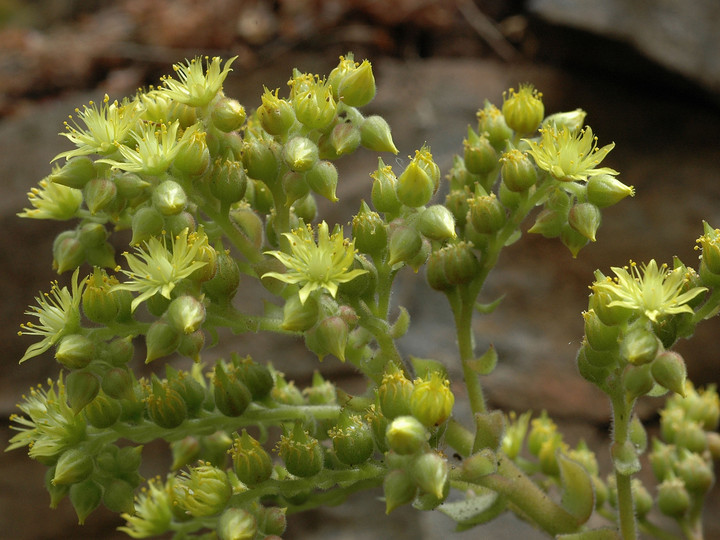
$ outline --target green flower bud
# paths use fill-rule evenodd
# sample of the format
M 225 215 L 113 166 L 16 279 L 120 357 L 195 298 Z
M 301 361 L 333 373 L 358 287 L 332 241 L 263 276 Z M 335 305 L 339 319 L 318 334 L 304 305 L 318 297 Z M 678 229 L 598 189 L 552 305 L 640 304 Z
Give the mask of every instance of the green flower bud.
M 404 470 L 400 469 L 396 469 L 387 473 L 383 482 L 383 489 L 386 506 L 386 514 L 388 514 L 398 507 L 410 502 L 415 498 L 417 491 L 417 486 L 412 476 Z
M 113 202 L 117 194 L 117 189 L 113 181 L 105 178 L 95 178 L 87 182 L 83 190 L 83 197 L 90 211 L 93 215 L 107 207 L 109 204 Z
M 294 295 L 287 299 L 283 308 L 283 316 L 282 329 L 290 331 L 298 331 L 302 332 L 311 328 L 317 323 L 318 317 L 318 303 L 315 296 L 309 296 L 305 303 L 302 303 L 298 295 Z
M 448 419 L 455 403 L 455 397 L 450 389 L 450 381 L 437 371 L 433 371 L 428 378 L 415 380 L 410 398 L 410 413 L 427 427 L 438 426 Z
M 341 122 L 334 126 L 328 137 L 327 144 L 329 144 L 334 155 L 333 158 L 348 154 L 352 154 L 357 149 L 361 142 L 361 134 L 360 129 L 350 122 Z
M 720 274 L 720 229 L 713 229 L 707 222 L 703 221 L 704 234 L 696 241 L 700 246 L 702 250 L 702 261 L 707 271 L 713 274 Z
M 500 230 L 505 223 L 506 219 L 506 211 L 502 204 L 493 193 L 487 196 L 474 196 L 468 200 L 470 221 L 477 232 L 483 234 L 491 234 Z
M 609 175 L 596 175 L 589 178 L 586 185 L 588 198 L 588 202 L 600 208 L 611 206 L 619 202 L 628 196 L 634 196 L 634 187 L 626 185 L 618 180 L 615 176 Z
M 698 422 L 686 420 L 675 426 L 674 442 L 677 447 L 686 449 L 694 453 L 701 454 L 706 450 L 708 445 L 706 433 Z
M 58 486 L 75 484 L 81 482 L 90 476 L 93 470 L 94 466 L 92 458 L 87 449 L 83 447 L 71 448 L 62 453 L 57 463 L 52 483 Z
M 628 436 L 638 453 L 643 453 L 646 451 L 648 442 L 647 435 L 645 428 L 637 414 L 634 414 L 631 419 L 629 427 Z
M 247 186 L 247 178 L 242 163 L 238 161 L 225 159 L 226 160 L 216 160 L 209 182 L 209 187 L 211 194 L 223 203 L 230 204 L 241 200 L 245 193 Z
M 200 353 L 203 349 L 205 345 L 205 335 L 201 329 L 186 335 L 182 335 L 177 350 L 178 353 L 191 359 L 197 364 L 200 360 Z
M 564 127 L 573 132 L 580 130 L 585 124 L 585 118 L 587 113 L 581 109 L 577 109 L 573 111 L 556 113 L 555 113 L 546 117 L 542 124 L 542 128 L 552 127 L 558 131 L 561 131 Z
M 146 356 L 145 363 L 147 364 L 159 358 L 170 355 L 177 349 L 180 341 L 181 333 L 176 330 L 174 326 L 163 320 L 158 320 L 150 325 L 146 335 Z
M 264 534 L 271 535 L 277 535 L 277 538 L 284 533 L 287 527 L 286 509 L 274 506 L 270 507 L 261 507 L 258 511 L 257 515 L 258 527 Z M 275 537 L 265 537 L 271 540 Z
M 601 219 L 600 209 L 595 205 L 588 203 L 581 203 L 573 206 L 570 211 L 568 217 L 568 223 L 573 229 L 592 242 L 596 240 L 596 232 L 600 225 Z
M 250 140 L 243 143 L 242 156 L 242 161 L 248 176 L 253 179 L 267 183 L 271 183 L 275 181 L 277 177 L 280 163 L 278 158 L 279 154 L 279 147 L 268 141 Z M 258 195 L 256 190 L 255 196 L 257 199 Z
M 134 377 L 132 373 L 129 369 L 120 367 L 115 367 L 105 372 L 102 378 L 101 387 L 104 393 L 108 396 L 115 399 L 131 399 L 134 395 L 133 387 L 134 383 Z
M 387 248 L 388 235 L 385 224 L 378 214 L 370 209 L 364 201 L 361 201 L 360 211 L 353 217 L 352 228 L 352 232 L 355 242 L 355 246 L 358 251 L 374 256 L 380 256 Z
M 546 238 L 555 238 L 561 235 L 562 226 L 567 222 L 567 216 L 555 210 L 548 209 L 544 209 L 539 212 L 533 225 L 527 232 L 539 234 Z
M 364 422 L 360 416 L 343 411 L 335 427 L 328 432 L 329 437 L 331 438 L 335 454 L 340 462 L 350 466 L 358 465 L 367 461 L 374 451 L 374 446 L 371 428 Z
M 315 198 L 312 193 L 308 193 L 306 196 L 296 202 L 291 208 L 290 220 L 291 222 L 291 228 L 297 228 L 299 225 L 299 219 L 306 223 L 311 223 L 315 218 L 317 214 L 317 203 Z
M 390 420 L 400 416 L 405 416 L 410 414 L 410 399 L 413 389 L 413 384 L 395 364 L 390 364 L 383 376 L 377 391 L 379 405 L 383 415 Z
M 85 259 L 85 250 L 75 231 L 64 231 L 55 238 L 53 245 L 53 267 L 60 274 L 68 270 L 73 270 L 82 264 Z
M 306 137 L 296 136 L 289 140 L 283 147 L 283 158 L 288 167 L 293 171 L 302 172 L 309 171 L 318 160 L 318 148 L 316 144 Z
M 336 190 L 338 182 L 338 173 L 336 167 L 329 161 L 321 160 L 315 162 L 309 170 L 305 174 L 305 179 L 312 191 L 333 202 L 339 201 L 336 195 Z
M 104 392 L 99 392 L 97 396 L 89 403 L 84 408 L 84 413 L 88 423 L 94 427 L 101 429 L 107 428 L 115 424 L 120 417 L 122 411 L 122 407 L 119 401 L 109 397 Z
M 690 496 L 682 480 L 672 475 L 658 486 L 657 502 L 659 510 L 665 515 L 678 519 L 684 516 L 690 506 Z
M 588 241 L 589 241 L 587 237 L 579 232 L 569 224 L 564 224 L 561 228 L 560 237 L 561 241 L 570 251 L 573 257 L 576 258 L 580 250 L 587 245 Z
M 84 247 L 89 248 L 100 246 L 104 244 L 108 236 L 106 229 L 102 224 L 96 223 L 86 223 L 79 229 L 78 238 Z
M 515 149 L 511 150 L 503 154 L 500 160 L 502 164 L 501 171 L 502 180 L 505 185 L 510 191 L 519 193 L 527 190 L 537 182 L 537 171 L 534 165 L 527 155 L 519 150 Z
M 165 180 L 158 185 L 153 192 L 152 197 L 153 206 L 164 216 L 169 216 L 177 214 L 181 212 L 186 208 L 188 201 L 186 193 L 180 184 L 172 180 Z
M 395 226 L 391 225 L 392 231 L 390 232 L 388 265 L 392 266 L 399 263 L 407 263 L 420 253 L 423 247 L 423 242 L 421 237 L 415 228 L 402 224 Z
M 440 250 L 443 261 L 444 274 L 449 284 L 454 285 L 461 285 L 466 284 L 473 280 L 478 274 L 480 270 L 480 264 L 476 255 L 472 249 L 472 244 L 465 242 L 459 242 L 456 244 L 448 245 Z
M 439 291 L 447 291 L 453 288 L 454 286 L 446 276 L 445 269 L 447 254 L 446 250 L 441 249 L 431 253 L 428 259 L 426 269 L 426 279 L 430 287 Z
M 44 485 L 50 496 L 50 509 L 56 509 L 58 505 L 64 498 L 68 494 L 70 485 L 61 485 L 55 486 L 52 482 L 55 472 L 55 465 L 46 470 L 44 477 Z
M 322 470 L 324 462 L 323 449 L 318 440 L 310 436 L 308 432 L 303 429 L 301 424 L 296 423 L 291 433 L 282 435 L 280 440 L 276 446 L 276 450 L 283 461 L 288 472 L 293 475 L 303 478 L 313 476 L 317 474 Z
M 210 280 L 203 282 L 203 291 L 215 302 L 226 300 L 229 302 L 235 294 L 239 285 L 240 277 L 240 271 L 237 262 L 227 251 L 222 250 L 218 252 L 216 261 L 217 269 L 214 276 Z
M 342 361 L 345 362 L 345 347 L 347 343 L 349 330 L 346 322 L 340 316 L 331 316 L 320 321 L 312 328 L 305 332 L 305 343 L 308 349 L 317 355 L 320 360 L 327 354 L 332 354 Z
M 172 460 L 171 470 L 176 471 L 196 461 L 200 453 L 200 443 L 196 437 L 192 436 L 188 436 L 184 438 L 170 443 L 170 447 L 172 454 Z
M 649 461 L 655 477 L 658 481 L 662 481 L 668 477 L 673 471 L 673 465 L 677 460 L 677 458 L 674 446 L 662 442 L 655 437 L 652 442 L 652 449 L 649 455 Z
M 425 447 L 430 436 L 429 432 L 419 420 L 412 416 L 398 416 L 388 425 L 385 434 L 385 438 L 390 449 L 401 455 L 408 455 L 416 453 Z
M 439 499 L 444 499 L 446 496 L 446 488 L 448 483 L 449 467 L 447 461 L 437 453 L 433 452 L 429 452 L 419 456 L 414 460 L 412 468 L 412 476 L 420 490 Z
M 635 509 L 635 513 L 638 519 L 644 519 L 647 514 L 649 513 L 652 508 L 654 503 L 653 498 L 639 479 L 633 478 L 631 482 L 631 491 L 632 491 Z
M 125 338 L 118 338 L 106 344 L 106 345 L 101 351 L 101 358 L 114 366 L 125 367 L 132 358 L 134 354 L 134 348 L 131 337 Z
M 610 368 L 614 366 L 617 360 L 616 355 L 605 352 L 601 352 L 595 351 L 585 342 L 578 352 L 576 359 L 578 371 L 583 378 L 602 389 L 610 374 Z M 600 359 L 600 363 L 594 363 L 589 360 L 591 353 Z
M 160 381 L 153 373 L 151 387 L 151 391 L 145 400 L 150 420 L 162 428 L 169 429 L 174 429 L 181 425 L 188 415 L 187 406 L 179 393 L 166 381 Z
M 148 240 L 152 237 L 160 235 L 163 231 L 164 225 L 163 215 L 158 210 L 153 207 L 144 207 L 137 210 L 132 219 L 132 229 L 133 235 L 130 243 L 133 245 L 139 244 Z
M 232 361 L 236 374 L 250 390 L 253 400 L 260 400 L 266 397 L 271 391 L 274 385 L 274 381 L 271 372 L 267 366 L 254 361 L 250 356 L 242 358 L 236 354 L 232 354 Z
M 255 517 L 249 512 L 241 508 L 229 508 L 223 512 L 218 522 L 216 532 L 220 540 L 252 540 L 256 537 L 257 529 L 258 529 Z
M 146 190 L 151 184 L 143 180 L 135 173 L 124 172 L 114 176 L 113 180 L 117 188 L 117 196 L 130 201 L 137 199 L 146 194 Z
M 190 416 L 194 416 L 199 411 L 201 406 L 205 399 L 205 388 L 204 384 L 195 379 L 191 374 L 186 371 L 178 371 L 168 364 L 166 366 L 166 376 L 169 386 L 178 393 L 185 403 Z
M 203 131 L 199 131 L 193 126 L 186 131 L 178 147 L 178 151 L 173 164 L 173 170 L 187 176 L 196 177 L 202 174 L 208 167 L 210 163 L 210 153 L 206 141 L 206 133 Z
M 235 368 L 226 373 L 222 362 L 218 362 L 215 367 L 213 379 L 214 395 L 216 406 L 221 413 L 230 417 L 236 417 L 242 415 L 252 400 L 252 395 L 250 391 L 243 381 L 239 380 Z
M 96 173 L 93 160 L 86 156 L 76 156 L 67 160 L 65 164 L 60 168 L 55 168 L 49 177 L 49 181 L 68 187 L 78 189 L 83 189 L 88 182 L 96 177 Z
M 503 101 L 502 112 L 508 126 L 519 134 L 531 134 L 538 128 L 544 117 L 544 106 L 542 102 L 542 93 L 538 92 L 532 85 L 520 85 L 518 92 L 511 88 L 507 94 L 503 93 Z
M 424 210 L 420 216 L 418 223 L 418 229 L 421 234 L 433 240 L 442 241 L 448 240 L 456 237 L 455 226 L 455 221 L 453 215 L 449 209 L 442 205 L 432 205 Z
M 469 208 L 467 200 L 469 195 L 466 191 L 456 190 L 447 194 L 444 206 L 449 209 L 453 216 L 458 228 L 462 229 L 466 226 L 466 221 Z
M 642 327 L 636 327 L 628 332 L 622 339 L 621 346 L 621 354 L 630 363 L 636 365 L 642 365 L 652 362 L 656 357 L 659 351 L 660 345 L 659 341 L 654 333 Z
M 415 161 L 411 161 L 398 178 L 397 187 L 397 194 L 398 200 L 407 206 L 414 207 L 418 207 L 423 206 L 429 202 L 432 196 L 434 187 L 431 179 Z
M 686 413 L 687 418 L 699 423 L 705 431 L 710 432 L 717 430 L 720 419 L 720 400 L 714 385 L 707 386 L 704 390 L 699 392 L 695 390 L 691 383 L 686 383 L 686 398 L 680 401 L 680 405 Z
M 375 115 L 364 118 L 360 126 L 361 143 L 363 147 L 376 152 L 390 152 L 397 155 L 398 150 L 395 146 L 391 134 L 391 130 L 387 122 L 381 116 Z
M 494 170 L 498 165 L 498 155 L 495 149 L 486 135 L 478 135 L 472 128 L 468 126 L 468 137 L 463 141 L 464 151 L 463 157 L 466 169 L 469 173 L 479 175 L 485 175 Z
M 61 339 L 56 349 L 55 356 L 56 360 L 63 365 L 71 369 L 81 369 L 88 365 L 95 357 L 95 349 L 94 342 L 85 336 L 78 334 L 71 334 Z
M 680 458 L 677 463 L 675 468 L 678 476 L 683 482 L 688 492 L 693 495 L 701 497 L 708 493 L 715 481 L 715 475 L 713 469 L 712 463 L 703 458 L 700 454 L 694 453 L 684 449 L 680 449 Z
M 646 364 L 638 365 L 630 364 L 624 370 L 622 378 L 623 385 L 630 399 L 633 399 L 647 394 L 652 390 L 655 383 L 651 373 L 650 365 Z
M 281 136 L 286 134 L 295 122 L 295 113 L 291 103 L 278 97 L 277 92 L 277 88 L 274 92 L 265 87 L 262 97 L 262 104 L 257 110 L 257 115 L 264 130 L 271 135 L 277 135 Z
M 302 89 L 303 84 L 302 80 L 299 87 L 295 80 L 290 83 L 293 88 L 292 97 L 292 102 L 297 120 L 309 128 L 321 130 L 329 126 L 335 118 L 337 110 L 337 103 L 333 97 L 331 87 L 324 82 L 314 81 L 307 85 L 307 89 Z
M 103 245 L 94 247 L 87 248 L 85 252 L 87 262 L 91 265 L 103 268 L 114 268 L 117 266 L 114 258 L 114 247 L 106 241 Z
M 272 461 L 269 455 L 260 444 L 243 429 L 240 436 L 235 435 L 234 441 L 230 453 L 233 463 L 234 470 L 239 480 L 248 486 L 253 486 L 262 482 L 270 478 L 273 468 Z
M 512 136 L 512 130 L 509 128 L 503 115 L 499 109 L 491 103 L 486 101 L 484 108 L 477 111 L 478 127 L 478 133 L 487 133 L 487 137 L 494 148 L 499 151 L 503 149 L 506 145 L 506 141 Z
M 73 413 L 77 415 L 89 402 L 93 400 L 98 393 L 100 388 L 100 384 L 96 376 L 87 371 L 71 371 L 65 379 L 65 383 L 68 403 Z
M 684 361 L 681 355 L 672 351 L 661 351 L 651 363 L 651 371 L 655 382 L 664 388 L 684 397 L 686 395 L 685 388 L 685 384 L 687 373 Z
M 126 481 L 118 478 L 114 478 L 104 483 L 104 488 L 102 500 L 103 504 L 110 510 L 117 513 L 127 513 L 132 514 L 134 511 L 134 487 Z
M 178 333 L 187 334 L 193 333 L 201 326 L 205 319 L 206 310 L 202 302 L 189 295 L 183 295 L 172 300 L 166 311 L 167 321 Z
M 606 291 L 593 286 L 593 292 L 590 296 L 589 303 L 589 308 L 593 310 L 601 322 L 610 326 L 615 325 L 619 325 L 627 321 L 633 312 L 630 308 L 619 306 L 608 306 L 615 299 Z M 595 275 L 597 284 L 609 278 L 604 276 L 598 271 Z
M 282 177 L 281 181 L 286 198 L 286 205 L 290 205 L 296 201 L 306 196 L 310 192 L 310 187 L 306 179 L 304 174 L 293 171 L 287 171 Z
M 100 504 L 102 497 L 102 487 L 92 479 L 89 478 L 84 481 L 70 486 L 69 497 L 78 517 L 78 521 L 80 525 L 84 524 L 85 520 Z
M 223 97 L 214 103 L 211 112 L 211 119 L 214 126 L 221 131 L 226 132 L 236 131 L 243 125 L 246 119 L 246 113 L 244 108 L 237 100 L 225 97 Z
M 528 438 L 528 449 L 533 455 L 538 456 L 542 445 L 547 441 L 555 437 L 557 433 L 557 426 L 553 420 L 547 415 L 547 412 L 543 410 L 540 416 L 531 420 L 531 429 Z
M 174 502 L 183 510 L 196 517 L 212 516 L 224 510 L 232 492 L 232 488 L 226 473 L 218 468 L 208 465 L 201 465 L 196 467 L 192 467 L 187 471 L 176 477 L 173 486 Z
M 597 351 L 605 351 L 617 349 L 620 331 L 619 326 L 609 326 L 602 323 L 600 319 L 592 308 L 582 314 L 585 322 L 585 335 L 590 346 Z
M 373 182 L 371 193 L 371 198 L 373 205 L 378 212 L 383 212 L 392 214 L 398 211 L 401 205 L 396 193 L 397 183 L 397 179 L 390 166 L 386 166 L 380 157 L 378 163 L 378 169 L 371 175 Z
M 354 107 L 361 107 L 366 105 L 374 98 L 376 91 L 375 80 L 372 71 L 371 63 L 367 60 L 363 60 L 359 65 L 355 62 L 355 66 L 344 74 L 337 83 L 337 91 L 338 99 L 348 105 Z

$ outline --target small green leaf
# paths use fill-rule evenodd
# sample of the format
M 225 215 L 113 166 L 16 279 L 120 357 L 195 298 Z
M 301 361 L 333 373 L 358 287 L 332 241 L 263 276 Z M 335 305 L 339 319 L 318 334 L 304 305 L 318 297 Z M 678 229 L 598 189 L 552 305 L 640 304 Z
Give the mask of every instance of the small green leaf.
M 457 522 L 456 532 L 461 532 L 490 521 L 500 515 L 506 508 L 506 499 L 493 492 L 486 492 L 475 495 L 464 500 L 447 503 L 444 503 L 436 508 L 438 510 Z
M 592 480 L 585 468 L 580 464 L 572 460 L 563 454 L 559 452 L 557 453 L 562 489 L 561 504 L 571 514 L 578 519 L 581 524 L 587 521 L 592 514 L 595 504 L 595 495 Z
M 515 230 L 506 241 L 504 245 L 509 246 L 513 244 L 521 238 L 522 234 L 520 230 Z
M 481 357 L 472 359 L 467 362 L 469 367 L 478 374 L 485 375 L 492 373 L 497 365 L 498 357 L 497 352 L 492 344 L 485 353 Z
M 416 376 L 420 378 L 426 378 L 430 376 L 430 374 L 434 372 L 438 373 L 444 377 L 447 377 L 447 371 L 445 366 L 440 362 L 433 359 L 421 358 L 410 356 L 410 361 L 414 369 Z
M 406 308 L 399 306 L 400 313 L 395 321 L 392 325 L 390 329 L 390 336 L 394 339 L 398 339 L 403 336 L 408 330 L 410 322 L 410 316 Z
M 503 293 L 500 297 L 493 301 L 488 303 L 475 303 L 475 309 L 479 312 L 483 314 L 489 314 L 493 312 L 499 306 L 503 299 L 504 299 L 505 295 Z

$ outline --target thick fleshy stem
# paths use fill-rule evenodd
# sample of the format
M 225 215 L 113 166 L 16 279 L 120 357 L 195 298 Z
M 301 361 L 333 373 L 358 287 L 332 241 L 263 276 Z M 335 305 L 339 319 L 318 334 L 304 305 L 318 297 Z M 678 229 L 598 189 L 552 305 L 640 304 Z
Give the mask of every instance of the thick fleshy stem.
M 632 475 L 621 473 L 617 466 L 615 466 L 615 475 L 617 490 L 617 501 L 619 525 L 621 536 L 624 540 L 634 540 L 638 537 L 633 495 L 631 485 Z M 628 401 L 625 396 L 625 391 L 623 385 L 617 385 L 616 389 L 610 395 L 613 413 L 613 424 L 614 444 L 621 448 L 629 439 L 630 424 L 634 400 Z

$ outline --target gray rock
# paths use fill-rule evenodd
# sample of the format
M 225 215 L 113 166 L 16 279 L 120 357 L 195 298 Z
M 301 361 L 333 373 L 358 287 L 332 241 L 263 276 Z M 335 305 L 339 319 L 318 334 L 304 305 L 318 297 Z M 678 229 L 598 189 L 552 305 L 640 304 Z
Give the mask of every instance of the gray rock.
M 595 0 L 531 0 L 528 6 L 530 12 L 553 24 L 563 25 L 585 30 L 630 44 L 653 61 L 699 83 L 707 89 L 714 91 L 720 90 L 720 12 L 720 4 L 715 0 L 609 0 L 600 2 Z

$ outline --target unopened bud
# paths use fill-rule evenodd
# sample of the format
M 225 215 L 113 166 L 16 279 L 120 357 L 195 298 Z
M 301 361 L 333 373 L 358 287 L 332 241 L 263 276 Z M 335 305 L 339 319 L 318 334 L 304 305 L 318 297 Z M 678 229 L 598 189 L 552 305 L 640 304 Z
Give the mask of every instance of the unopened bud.
M 611 206 L 619 202 L 628 196 L 634 196 L 634 187 L 625 185 L 614 176 L 610 175 L 596 175 L 589 178 L 586 185 L 587 188 L 588 202 L 600 208 Z
M 401 455 L 408 455 L 416 453 L 425 447 L 430 436 L 429 432 L 418 419 L 412 416 L 398 416 L 387 427 L 385 434 L 385 438 L 390 449 Z
M 239 380 L 234 368 L 227 372 L 224 368 L 222 362 L 218 362 L 215 367 L 213 381 L 215 404 L 219 411 L 226 416 L 235 417 L 242 415 L 252 400 L 252 394 L 243 381 Z
M 373 182 L 371 193 L 371 198 L 373 205 L 378 212 L 384 212 L 392 214 L 396 212 L 400 209 L 401 204 L 397 196 L 397 178 L 392 170 L 392 166 L 386 166 L 380 157 L 378 163 L 378 169 L 371 175 Z
M 510 191 L 519 193 L 527 190 L 537 182 L 537 171 L 534 165 L 526 154 L 516 149 L 512 149 L 502 155 L 500 162 L 502 163 L 501 174 L 503 182 Z
M 450 210 L 442 205 L 432 205 L 423 211 L 418 222 L 418 229 L 421 234 L 433 240 L 443 241 L 451 239 L 456 237 L 455 226 L 455 220 Z
M 312 141 L 305 137 L 298 136 L 291 139 L 284 145 L 283 152 L 283 158 L 288 167 L 293 171 L 302 172 L 310 170 L 318 160 L 318 146 Z
M 389 419 L 410 414 L 410 398 L 413 388 L 412 382 L 406 378 L 402 371 L 392 363 L 383 376 L 382 380 L 377 392 L 380 408 L 384 416 Z
M 330 146 L 335 157 L 353 153 L 361 143 L 361 134 L 360 129 L 350 122 L 341 122 L 334 126 L 328 138 L 327 142 Z
M 262 104 L 257 110 L 257 115 L 264 130 L 271 135 L 285 135 L 295 122 L 295 113 L 291 103 L 277 96 L 277 89 L 273 92 L 265 88 L 262 98 Z
M 181 509 L 196 517 L 210 516 L 218 513 L 224 509 L 232 493 L 232 488 L 226 472 L 210 465 L 202 465 L 195 467 L 191 467 L 188 472 L 184 472 L 175 478 L 173 486 L 174 500 Z
M 234 160 L 217 160 L 214 165 L 209 184 L 210 192 L 219 200 L 224 203 L 229 204 L 234 203 L 242 199 L 247 187 L 247 178 L 242 163 Z
M 332 354 L 342 361 L 345 362 L 345 347 L 347 343 L 349 330 L 346 322 L 340 316 L 331 316 L 320 321 L 312 328 L 305 332 L 305 343 L 309 350 L 315 353 L 320 360 L 327 354 Z
M 489 173 L 498 166 L 498 154 L 488 138 L 485 134 L 479 135 L 468 126 L 468 138 L 463 141 L 464 151 L 463 155 L 465 167 L 469 173 L 481 175 Z
M 188 416 L 187 406 L 180 394 L 165 381 L 161 381 L 153 374 L 150 393 L 146 399 L 148 414 L 151 420 L 160 427 L 167 429 L 173 429 L 178 427 Z
M 386 504 L 386 514 L 390 514 L 393 510 L 402 505 L 409 503 L 414 499 L 417 492 L 417 487 L 415 481 L 409 473 L 401 469 L 396 469 L 387 473 L 383 482 L 383 492 Z
M 95 351 L 94 342 L 87 337 L 80 334 L 72 334 L 62 338 L 56 349 L 55 357 L 58 362 L 71 369 L 81 369 L 88 365 L 95 357 Z
M 651 370 L 654 380 L 661 386 L 671 391 L 684 397 L 686 395 L 685 384 L 687 373 L 685 363 L 681 355 L 672 351 L 661 351 L 651 363 Z
M 443 376 L 438 372 L 434 371 L 429 376 L 424 379 L 419 379 L 414 382 L 413 389 L 410 400 L 410 404 L 411 414 L 427 427 L 437 426 L 446 420 L 450 416 L 454 402 L 454 396 L 449 387 L 449 382 L 447 378 Z
M 272 461 L 269 455 L 260 444 L 243 429 L 240 436 L 235 436 L 233 446 L 230 452 L 232 458 L 234 470 L 240 481 L 249 486 L 253 486 L 266 480 L 272 475 Z
M 244 124 L 246 117 L 246 113 L 244 108 L 237 100 L 224 97 L 214 103 L 211 114 L 212 123 L 219 130 L 225 132 L 229 132 L 237 130 Z
M 317 323 L 318 317 L 318 303 L 316 297 L 312 295 L 303 303 L 300 299 L 298 295 L 293 295 L 285 301 L 283 308 L 283 317 L 282 328 L 289 331 L 305 331 L 310 329 Z
M 658 507 L 663 514 L 677 519 L 682 517 L 686 512 L 690 506 L 690 497 L 686 488 L 682 480 L 672 475 L 661 483 L 658 487 L 657 501 Z
M 601 219 L 601 214 L 598 207 L 590 203 L 581 203 L 573 206 L 570 211 L 568 217 L 568 222 L 571 227 L 587 239 L 593 242 L 596 240 L 596 233 L 600 225 Z
M 194 332 L 201 326 L 205 319 L 205 305 L 192 296 L 184 295 L 171 301 L 166 312 L 168 322 L 172 325 L 177 332 L 185 334 L 190 334 Z
M 85 250 L 75 231 L 64 231 L 55 238 L 53 245 L 53 266 L 59 274 L 69 270 L 73 270 L 82 264 L 85 259 Z
M 219 540 L 253 540 L 256 536 L 258 527 L 254 516 L 249 512 L 241 508 L 228 508 L 220 517 L 216 530 Z
M 253 140 L 244 142 L 242 154 L 242 160 L 248 176 L 253 179 L 267 183 L 271 183 L 277 178 L 279 165 L 277 148 L 267 141 Z
M 49 177 L 49 181 L 68 187 L 78 189 L 82 189 L 91 179 L 95 178 L 96 174 L 93 161 L 88 156 L 77 156 L 71 158 L 60 168 L 55 169 Z
M 315 162 L 309 170 L 305 174 L 305 179 L 312 190 L 316 193 L 333 202 L 337 201 L 336 191 L 338 182 L 338 173 L 336 167 L 329 161 L 321 160 Z
M 83 194 L 85 202 L 90 210 L 91 214 L 95 214 L 108 206 L 115 198 L 117 194 L 117 189 L 113 181 L 105 178 L 95 178 L 87 182 L 83 190 Z
M 483 234 L 491 234 L 500 230 L 505 223 L 506 219 L 506 211 L 502 204 L 493 193 L 487 196 L 476 196 L 468 199 L 470 221 L 477 232 Z
M 419 164 L 416 160 L 412 160 L 398 178 L 396 192 L 399 201 L 407 206 L 414 207 L 418 207 L 423 206 L 429 202 L 433 194 L 434 189 L 434 185 L 432 180 Z
M 518 92 L 511 88 L 507 94 L 503 93 L 503 101 L 502 112 L 508 126 L 519 134 L 531 134 L 538 128 L 544 117 L 544 106 L 542 100 L 542 93 L 538 92 L 532 85 L 520 85 Z
M 149 363 L 159 358 L 169 355 L 175 351 L 179 345 L 181 334 L 172 326 L 167 322 L 163 320 L 158 320 L 151 324 L 146 335 L 146 350 L 147 348 L 145 363 Z
M 623 338 L 621 344 L 621 352 L 624 358 L 633 365 L 642 365 L 652 362 L 656 357 L 659 351 L 660 344 L 656 336 L 650 331 L 642 327 L 638 327 L 628 332 Z
M 494 148 L 499 151 L 504 149 L 506 142 L 512 135 L 512 131 L 508 126 L 504 117 L 500 110 L 490 102 L 486 102 L 485 106 L 477 112 L 478 124 L 478 133 L 487 133 L 487 137 Z
M 398 154 L 398 150 L 394 145 L 391 134 L 391 130 L 387 122 L 381 116 L 373 115 L 365 118 L 360 125 L 361 142 L 362 146 L 370 150 L 378 152 L 390 152 L 394 154 Z
M 365 462 L 373 453 L 374 446 L 371 428 L 365 423 L 359 415 L 350 414 L 345 411 L 341 414 L 335 427 L 328 432 L 333 444 L 333 449 L 339 461 L 347 465 L 352 466 Z
M 103 492 L 101 486 L 91 478 L 88 478 L 82 482 L 74 484 L 70 486 L 69 497 L 78 517 L 79 524 L 84 524 L 85 520 L 99 505 L 101 501 Z
M 297 423 L 290 433 L 282 436 L 276 447 L 278 453 L 285 464 L 286 469 L 289 473 L 302 478 L 313 476 L 317 474 L 322 470 L 324 463 L 324 452 L 318 440 L 310 436 L 308 432 L 303 429 L 301 424 Z
M 388 264 L 391 266 L 400 263 L 407 263 L 417 255 L 421 251 L 423 242 L 421 237 L 415 228 L 401 224 L 394 228 L 391 233 L 389 243 L 389 251 Z
M 187 205 L 188 200 L 185 192 L 181 185 L 172 180 L 165 180 L 158 185 L 153 192 L 152 199 L 155 209 L 165 216 L 175 215 L 183 211 Z
M 438 454 L 434 452 L 428 452 L 416 458 L 412 467 L 412 475 L 420 490 L 439 499 L 443 499 L 446 495 L 446 485 L 448 482 L 449 466 L 446 460 Z
M 72 371 L 66 376 L 65 381 L 68 403 L 72 411 L 77 415 L 89 402 L 93 400 L 98 393 L 100 388 L 100 384 L 96 376 L 88 371 Z
M 66 450 L 59 458 L 55 469 L 55 474 L 52 481 L 53 485 L 68 485 L 81 482 L 87 478 L 93 470 L 93 461 L 91 456 L 86 448 L 78 447 Z

